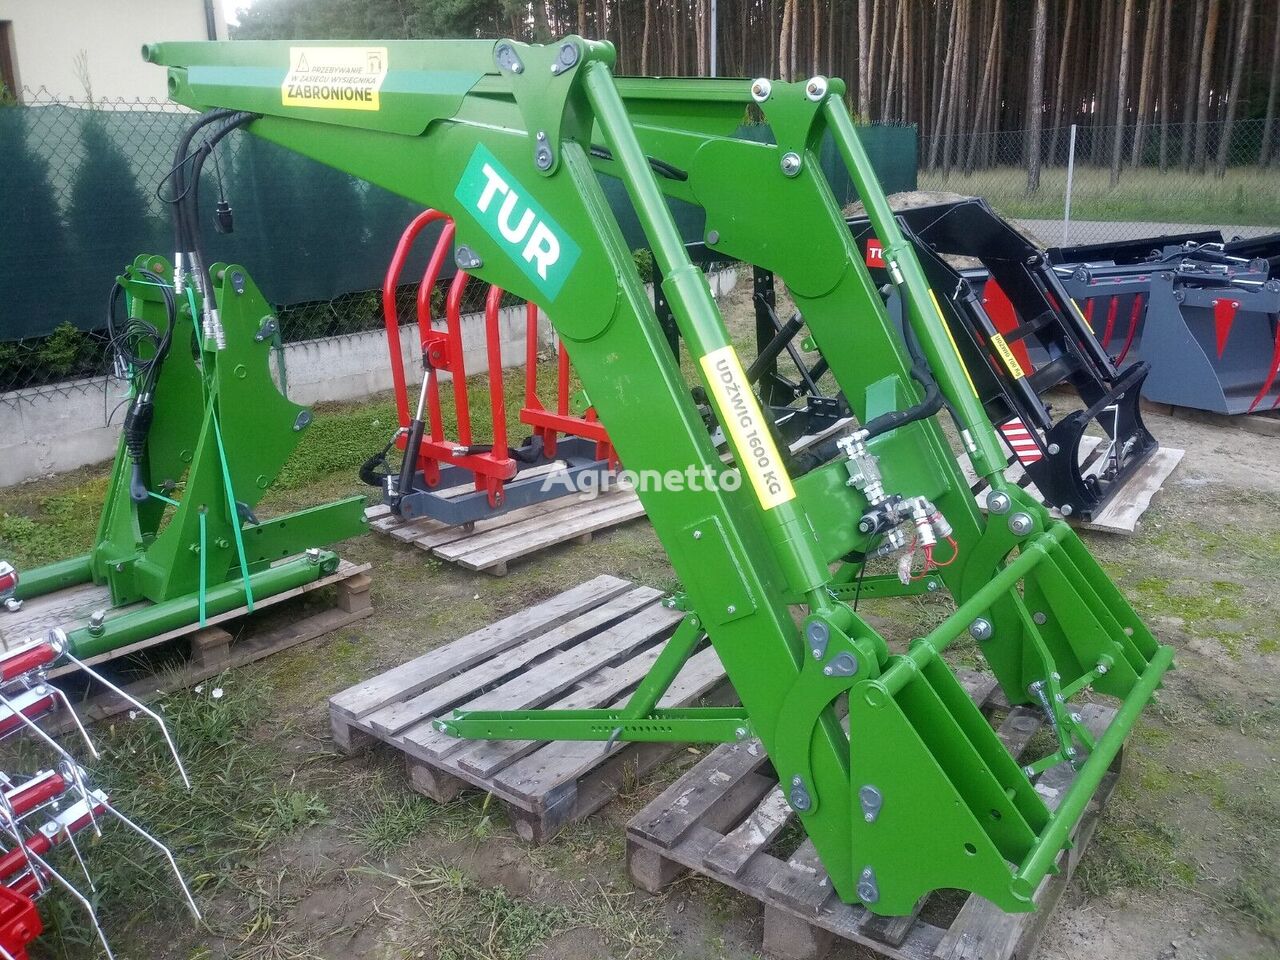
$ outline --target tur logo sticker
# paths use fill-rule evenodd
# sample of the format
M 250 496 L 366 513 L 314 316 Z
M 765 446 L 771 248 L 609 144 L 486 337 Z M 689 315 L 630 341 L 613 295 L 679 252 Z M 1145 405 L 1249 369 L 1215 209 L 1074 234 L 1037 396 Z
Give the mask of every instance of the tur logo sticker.
M 491 237 L 501 245 L 510 257 L 546 296 L 549 302 L 556 297 L 580 255 L 581 249 L 518 181 L 483 144 L 478 143 L 455 191 L 455 197 L 464 204 Z

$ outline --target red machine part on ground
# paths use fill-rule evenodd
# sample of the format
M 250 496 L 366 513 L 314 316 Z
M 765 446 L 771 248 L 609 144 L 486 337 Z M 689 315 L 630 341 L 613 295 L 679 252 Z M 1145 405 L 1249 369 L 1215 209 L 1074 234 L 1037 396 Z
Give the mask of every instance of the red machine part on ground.
M 504 290 L 489 285 L 485 299 L 485 343 L 493 431 L 492 442 L 476 442 L 473 436 L 462 337 L 462 301 L 471 277 L 461 268 L 453 275 L 445 300 L 444 329 L 436 329 L 430 300 L 453 248 L 454 223 L 446 214 L 428 209 L 411 221 L 399 240 L 383 284 L 383 308 L 400 427 L 408 427 L 412 416 L 397 307 L 397 290 L 407 260 L 420 233 L 433 222 L 443 225 L 420 283 L 416 299 L 419 342 L 425 368 L 424 389 L 428 428 L 417 453 L 417 466 L 430 488 L 439 485 L 442 465 L 460 467 L 473 475 L 476 490 L 487 491 L 490 507 L 502 506 L 504 484 L 515 477 L 519 463 L 512 455 L 507 436 L 507 400 L 504 388 L 500 315 Z M 526 302 L 526 365 L 524 402 L 518 417 L 542 440 L 547 457 L 553 457 L 558 436 L 575 436 L 596 442 L 597 457 L 616 465 L 616 456 L 604 428 L 591 408 L 580 416 L 569 412 L 570 361 L 562 343 L 558 345 L 556 408 L 548 411 L 537 397 L 538 307 Z M 454 404 L 454 436 L 448 437 L 441 404 L 441 374 L 450 375 Z M 407 439 L 403 431 L 395 443 L 403 451 Z

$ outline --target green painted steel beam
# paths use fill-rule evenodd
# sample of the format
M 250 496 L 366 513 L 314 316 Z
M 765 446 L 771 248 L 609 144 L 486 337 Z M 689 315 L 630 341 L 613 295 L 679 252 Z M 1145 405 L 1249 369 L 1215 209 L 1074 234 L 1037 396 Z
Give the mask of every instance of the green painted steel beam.
M 88 553 L 26 571 L 20 571 L 20 580 L 14 596 L 23 601 L 69 587 L 92 581 L 91 557 Z
M 474 739 L 669 742 L 732 742 L 747 739 L 752 735 L 749 719 L 743 708 L 723 707 L 689 707 L 685 708 L 656 708 L 644 716 L 632 717 L 622 710 L 594 709 L 554 709 L 495 711 L 459 711 L 452 716 L 434 721 L 436 729 L 454 736 Z
M 148 604 L 106 617 L 100 628 L 86 626 L 70 632 L 68 638 L 72 652 L 79 658 L 87 658 L 179 628 L 198 623 L 200 618 L 200 597 L 194 593 L 153 604 Z M 324 551 L 312 557 L 300 557 L 254 574 L 249 578 L 249 589 L 259 598 L 268 597 L 294 589 L 333 573 L 338 568 L 339 558 L 334 552 Z M 247 597 L 244 580 L 232 580 L 210 588 L 206 593 L 204 607 L 206 616 L 215 616 L 245 605 Z

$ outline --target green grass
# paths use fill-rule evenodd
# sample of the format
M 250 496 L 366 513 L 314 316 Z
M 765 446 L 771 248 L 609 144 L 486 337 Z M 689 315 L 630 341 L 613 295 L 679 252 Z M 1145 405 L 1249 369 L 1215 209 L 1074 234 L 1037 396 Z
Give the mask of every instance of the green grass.
M 278 744 L 284 731 L 278 728 L 271 740 L 254 734 L 270 704 L 270 691 L 242 672 L 205 681 L 200 687 L 163 698 L 159 705 L 191 779 L 192 791 L 186 792 L 158 727 L 142 721 L 97 726 L 93 733 L 103 757 L 92 767 L 115 806 L 171 848 L 186 879 L 206 909 L 211 899 L 244 883 L 244 872 L 271 842 L 328 819 L 328 809 L 314 792 L 281 780 L 289 761 Z M 188 923 L 182 893 L 164 862 L 147 843 L 119 824 L 107 823 L 100 842 L 85 845 L 86 860 L 99 888 L 98 912 L 119 955 L 148 956 L 144 932 L 133 930 L 144 921 Z M 84 960 L 96 939 L 84 916 L 68 897 L 47 898 L 47 932 L 33 956 L 57 960 Z M 41 746 L 30 741 L 16 741 L 11 749 L 20 770 L 24 758 L 42 757 Z
M 1162 173 L 1152 169 L 1123 170 L 1118 185 L 1110 187 L 1108 168 L 1077 166 L 1073 178 L 1072 220 L 1128 221 L 1273 226 L 1280 224 L 1280 196 L 1275 173 L 1252 168 L 1229 169 L 1224 178 L 1173 171 Z M 968 174 L 954 171 L 945 179 L 939 172 L 920 171 L 919 190 L 952 192 L 985 197 L 998 212 L 1007 217 L 1038 219 L 1062 218 L 1066 176 L 1064 168 L 1052 168 L 1042 171 L 1040 189 L 1032 195 L 1026 192 L 1026 173 L 1021 167 L 997 167 Z

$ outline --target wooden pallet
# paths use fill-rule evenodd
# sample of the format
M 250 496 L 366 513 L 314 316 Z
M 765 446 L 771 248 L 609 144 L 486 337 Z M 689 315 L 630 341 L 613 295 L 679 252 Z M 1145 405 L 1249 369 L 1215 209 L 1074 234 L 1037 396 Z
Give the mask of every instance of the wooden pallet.
M 658 590 L 604 575 L 483 628 L 330 698 L 333 739 L 349 754 L 381 741 L 406 754 L 412 786 L 438 802 L 447 802 L 468 786 L 483 789 L 505 804 L 517 832 L 528 841 L 543 842 L 568 822 L 583 818 L 611 800 L 624 784 L 652 769 L 681 748 L 669 743 L 616 743 L 609 749 L 601 742 L 462 741 L 436 731 L 430 722 L 457 707 L 474 709 L 583 708 L 620 705 L 648 671 L 682 615 L 664 606 Z M 659 704 L 674 707 L 701 701 L 724 704 L 732 697 L 716 654 L 708 647 L 692 656 Z
M 132 698 L 145 702 L 316 638 L 371 615 L 369 564 L 356 564 L 343 560 L 334 573 L 294 589 L 256 600 L 252 615 L 244 606 L 208 618 L 204 628 L 195 623 L 86 659 L 86 663 L 96 665 L 182 638 L 189 640 L 189 655 L 180 666 L 153 673 L 122 687 Z M 105 586 L 81 585 L 27 601 L 20 612 L 0 621 L 0 639 L 5 649 L 59 626 L 67 630 L 81 626 L 91 612 L 109 604 Z M 284 602 L 329 586 L 335 587 L 332 605 L 265 630 L 245 629 L 234 634 L 225 628 L 238 620 L 252 626 L 259 614 Z M 109 691 L 98 693 L 90 686 L 89 696 L 76 702 L 76 713 L 86 722 L 108 718 L 129 709 L 129 702 Z M 53 717 L 53 723 L 44 725 L 53 733 L 70 728 L 70 717 Z M 73 674 L 78 668 L 68 665 L 49 671 L 52 677 Z
M 1142 514 L 1147 510 L 1153 497 L 1183 458 L 1185 450 L 1161 447 L 1131 475 L 1122 488 L 1091 521 L 1086 522 L 1068 517 L 1069 522 L 1080 528 L 1132 536 Z M 1080 443 L 1082 474 L 1095 473 L 1103 468 L 1107 446 L 1101 438 L 1085 434 Z M 1038 501 L 1043 502 L 1042 496 L 1017 459 L 1005 471 L 1005 479 L 1032 494 Z M 967 455 L 960 455 L 959 463 L 974 495 L 984 508 L 989 485 L 974 473 Z M 1062 518 L 1055 508 L 1050 511 L 1055 517 Z M 1013 455 L 1004 447 L 1011 460 Z
M 370 507 L 366 512 L 372 530 L 418 547 L 442 559 L 467 569 L 505 576 L 512 561 L 566 542 L 588 543 L 594 533 L 643 516 L 645 511 L 633 492 L 615 489 L 594 496 L 587 494 L 567 496 L 549 502 L 516 509 L 497 516 L 462 525 L 449 525 L 430 518 L 404 522 L 384 505 Z
M 818 960 L 837 938 L 862 945 L 878 955 L 903 960 L 1006 960 L 1029 957 L 1094 831 L 1100 811 L 1114 789 L 1121 761 L 1116 761 L 1073 834 L 1075 846 L 1058 858 L 1060 873 L 1046 878 L 1035 895 L 1038 910 L 1030 914 L 1006 914 L 974 894 L 957 907 L 956 894 L 937 893 L 924 898 L 912 917 L 883 918 L 837 899 L 810 840 L 805 840 L 794 853 L 777 855 L 769 848 L 793 816 L 760 742 L 755 740 L 718 747 L 633 818 L 627 828 L 627 863 L 634 883 L 655 894 L 690 872 L 726 884 L 763 904 L 764 953 L 787 960 Z M 991 676 L 961 672 L 961 682 L 984 712 L 1001 716 L 997 733 L 1013 755 L 1018 757 L 1044 723 L 1041 713 L 1024 707 L 1009 709 Z M 1076 775 L 1061 765 L 1040 776 L 1035 786 L 1052 810 Z M 1094 733 L 1104 729 L 1115 710 L 1088 704 L 1080 710 Z

